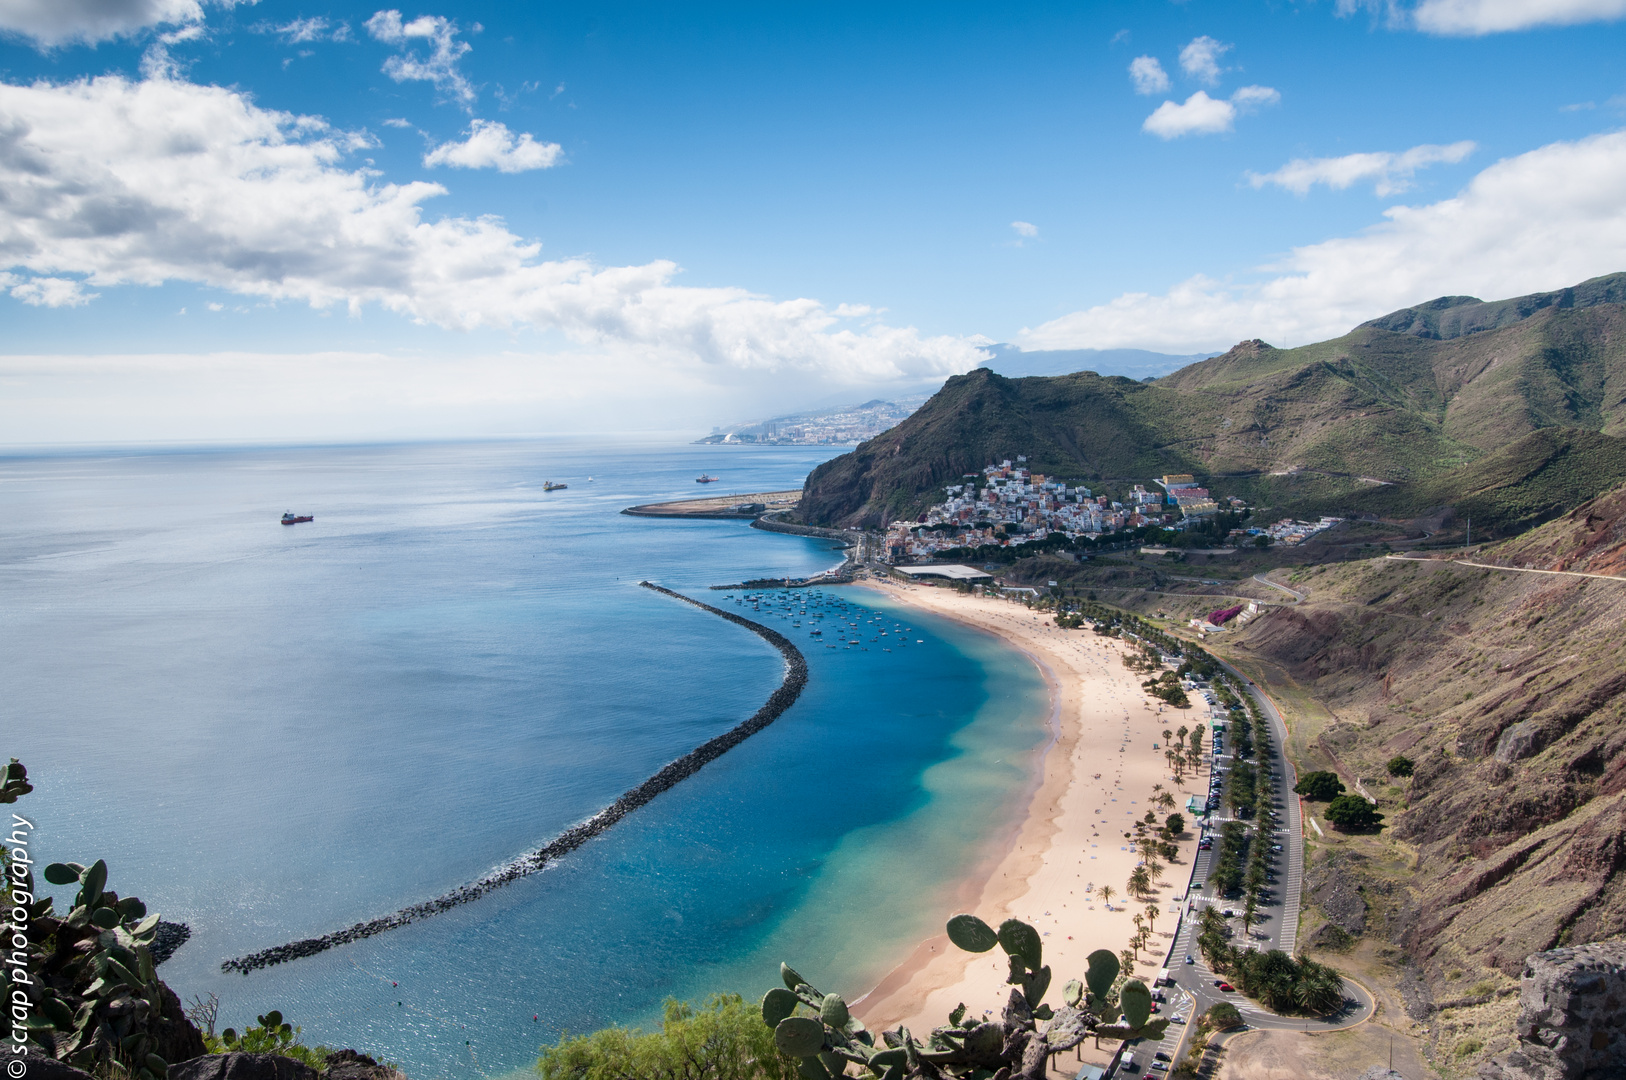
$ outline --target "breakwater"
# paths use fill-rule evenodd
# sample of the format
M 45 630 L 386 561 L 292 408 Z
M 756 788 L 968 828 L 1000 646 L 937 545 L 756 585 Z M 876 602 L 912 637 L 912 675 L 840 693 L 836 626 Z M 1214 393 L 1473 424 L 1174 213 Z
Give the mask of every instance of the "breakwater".
M 752 631 L 775 647 L 784 658 L 786 667 L 782 683 L 750 718 L 675 760 L 587 820 L 566 830 L 542 847 L 501 866 L 480 879 L 441 896 L 338 931 L 277 946 L 223 962 L 222 971 L 248 972 L 318 954 L 337 946 L 371 937 L 476 900 L 511 882 L 537 872 L 612 827 L 626 815 L 649 802 L 773 722 L 796 701 L 807 683 L 807 666 L 803 654 L 789 639 L 764 625 L 646 581 L 639 585 L 707 611 Z

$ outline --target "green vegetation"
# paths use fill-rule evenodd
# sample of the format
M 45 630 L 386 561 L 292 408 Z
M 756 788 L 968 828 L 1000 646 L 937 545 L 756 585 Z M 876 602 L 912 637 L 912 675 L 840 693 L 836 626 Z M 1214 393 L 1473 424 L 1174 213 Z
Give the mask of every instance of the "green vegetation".
M 1338 796 L 1331 801 L 1324 813 L 1328 821 L 1341 831 L 1351 832 L 1371 830 L 1379 827 L 1385 815 L 1376 811 L 1374 806 L 1358 795 L 1347 794 Z
M 1180 684 L 1179 676 L 1174 671 L 1166 671 L 1160 676 L 1142 683 L 1142 687 L 1151 695 L 1178 708 L 1185 708 L 1190 706 L 1189 698 Z
M 1169 835 L 1179 835 L 1184 833 L 1186 823 L 1184 817 L 1178 813 L 1172 813 L 1166 818 L 1165 827 Z
M 1391 776 L 1402 777 L 1409 777 L 1413 775 L 1415 767 L 1413 760 L 1402 755 L 1397 755 L 1389 760 L 1386 765 L 1386 770 Z
M 78 888 L 68 914 L 56 915 L 51 897 L 38 897 L 31 868 L 19 879 L 16 862 L 4 881 L 5 910 L 25 914 L 13 939 L 15 967 L 33 974 L 35 989 L 26 1028 L 28 1040 L 49 1055 L 88 1071 L 120 1071 L 130 1080 L 164 1080 L 169 1062 L 202 1053 L 201 1041 L 180 1014 L 179 1003 L 156 976 L 151 950 L 160 920 L 137 897 L 122 897 L 107 888 L 108 866 L 102 859 L 91 864 L 51 863 L 42 871 L 47 883 Z M 32 790 L 25 767 L 14 757 L 0 774 L 0 802 L 11 804 Z
M 667 1000 L 661 1031 L 650 1033 L 627 1027 L 612 1027 L 587 1035 L 563 1038 L 557 1045 L 545 1049 L 535 1068 L 544 1080 L 789 1080 L 798 1075 L 795 1061 L 777 1050 L 772 1030 L 764 1026 L 758 1011 L 737 995 L 715 995 L 699 1009 L 675 1000 Z
M 1294 792 L 1314 801 L 1330 801 L 1343 794 L 1346 789 L 1336 773 L 1328 771 L 1316 771 L 1305 774 L 1294 788 Z
M 1042 936 L 1031 925 L 1011 918 L 996 929 L 968 913 L 949 920 L 946 932 L 956 947 L 979 954 L 999 946 L 1006 955 L 1012 992 L 999 1021 L 988 1020 L 961 1004 L 923 1042 L 904 1028 L 873 1034 L 852 1016 L 840 995 L 820 993 L 789 966 L 781 965 L 782 986 L 768 990 L 761 1001 L 761 1014 L 780 1052 L 798 1060 L 797 1075 L 806 1080 L 833 1080 L 854 1064 L 879 1080 L 1006 1077 L 1038 1080 L 1046 1075 L 1050 1057 L 1079 1045 L 1085 1038 L 1160 1040 L 1169 1021 L 1151 1019 L 1152 995 L 1140 980 L 1121 978 L 1121 961 L 1105 949 L 1089 954 L 1084 982 L 1070 980 L 1062 990 L 1063 1005 L 1054 1008 L 1042 1001 L 1052 981 L 1051 969 L 1042 963 Z M 1047 1022 L 1041 1032 L 1036 1021 Z
M 327 1059 L 333 1051 L 326 1047 L 308 1047 L 299 1040 L 300 1029 L 285 1022 L 280 1011 L 274 1010 L 257 1018 L 258 1024 L 239 1033 L 228 1027 L 217 1037 L 207 1033 L 203 1039 L 210 1054 L 234 1052 L 255 1053 L 272 1053 L 299 1061 L 319 1071 L 325 1068 Z
M 1199 1019 L 1199 1027 L 1215 1031 L 1229 1030 L 1242 1026 L 1243 1021 L 1239 1010 L 1229 1002 L 1223 1000 L 1207 1009 Z

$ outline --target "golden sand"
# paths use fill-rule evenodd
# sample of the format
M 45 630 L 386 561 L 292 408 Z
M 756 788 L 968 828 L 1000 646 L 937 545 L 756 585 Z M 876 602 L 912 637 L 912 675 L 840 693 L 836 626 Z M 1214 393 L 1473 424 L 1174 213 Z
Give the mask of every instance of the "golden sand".
M 871 582 L 893 599 L 998 635 L 1034 659 L 1051 687 L 1055 740 L 1043 755 L 1042 776 L 1013 842 L 984 881 L 968 883 L 962 895 L 975 899 L 969 909 L 993 926 L 1012 916 L 1038 927 L 1055 980 L 1047 999 L 1055 1005 L 1066 980 L 1083 977 L 1088 953 L 1104 948 L 1119 954 L 1136 934 L 1135 914 L 1146 915 L 1147 901 L 1131 898 L 1125 883 L 1142 856 L 1129 850 L 1133 821 L 1154 808 L 1160 821 L 1169 813 L 1153 804 L 1155 784 L 1172 793 L 1189 825 L 1177 860 L 1163 872 L 1154 893 L 1157 913 L 1151 943 L 1141 951 L 1136 974 L 1149 982 L 1167 957 L 1196 846 L 1195 829 L 1183 807 L 1189 795 L 1206 792 L 1205 772 L 1176 783 L 1164 757 L 1164 730 L 1205 723 L 1201 709 L 1176 709 L 1148 696 L 1139 684 L 1145 677 L 1123 666 L 1124 644 L 1086 630 L 1062 630 L 1051 617 L 1005 599 L 965 595 L 948 588 Z M 998 1014 L 1009 993 L 1003 952 L 973 955 L 953 948 L 942 933 L 922 942 L 854 1009 L 873 1030 L 904 1024 L 922 1036 L 942 1023 L 958 1003 Z M 1085 1044 L 1083 1059 L 1105 1061 L 1107 1056 Z M 1110 908 L 1094 891 L 1102 885 L 1112 886 Z M 941 922 L 958 912 L 944 910 Z

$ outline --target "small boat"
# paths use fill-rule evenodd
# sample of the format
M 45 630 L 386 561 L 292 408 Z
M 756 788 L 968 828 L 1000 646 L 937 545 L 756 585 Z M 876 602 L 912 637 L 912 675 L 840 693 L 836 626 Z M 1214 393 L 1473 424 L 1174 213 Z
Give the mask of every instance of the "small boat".
M 720 477 L 708 475 L 703 473 L 695 479 L 697 483 L 706 484 L 720 481 Z
M 544 491 L 564 490 L 569 486 L 564 483 L 555 483 L 550 480 L 544 482 Z
M 285 512 L 281 519 L 281 524 L 285 525 L 290 525 L 314 521 L 314 515 L 296 515 L 291 512 Z

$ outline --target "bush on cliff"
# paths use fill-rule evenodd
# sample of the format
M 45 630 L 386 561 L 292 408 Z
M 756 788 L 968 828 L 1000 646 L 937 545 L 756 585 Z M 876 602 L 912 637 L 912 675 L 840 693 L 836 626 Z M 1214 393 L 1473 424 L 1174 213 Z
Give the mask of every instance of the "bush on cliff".
M 1384 816 L 1362 797 L 1355 795 L 1341 795 L 1330 802 L 1325 812 L 1326 819 L 1340 830 L 1348 832 L 1369 830 L 1379 827 Z
M 700 1009 L 676 1000 L 667 1000 L 661 1032 L 651 1033 L 628 1027 L 612 1027 L 587 1035 L 563 1038 L 556 1046 L 545 1049 L 535 1068 L 544 1080 L 791 1080 L 796 1074 L 795 1062 L 776 1050 L 773 1030 L 765 1026 L 755 1006 L 748 1006 L 739 995 L 713 995 Z
M 1304 775 L 1293 790 L 1307 799 L 1319 801 L 1330 801 L 1343 794 L 1346 790 L 1336 773 L 1328 771 L 1315 771 Z

